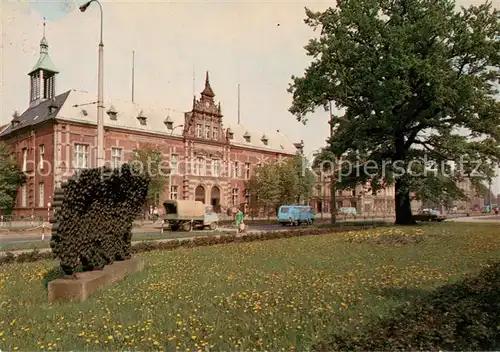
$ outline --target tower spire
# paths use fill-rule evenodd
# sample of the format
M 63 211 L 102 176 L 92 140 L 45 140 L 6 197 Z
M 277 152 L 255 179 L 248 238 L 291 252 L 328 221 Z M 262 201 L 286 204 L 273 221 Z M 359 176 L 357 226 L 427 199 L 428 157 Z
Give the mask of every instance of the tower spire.
M 48 42 L 46 38 L 46 19 L 47 18 L 43 17 L 43 34 L 42 38 L 40 42 L 40 54 L 48 54 Z
M 48 52 L 48 42 L 46 38 L 46 18 L 43 16 L 43 35 L 40 41 L 40 53 L 38 61 L 28 74 L 30 77 L 30 106 L 34 106 L 43 100 L 55 98 L 55 76 L 58 72 L 51 59 Z
M 213 100 L 213 97 L 215 97 L 215 94 L 212 89 L 210 85 L 209 78 L 209 73 L 207 70 L 206 72 L 205 87 L 201 94 L 203 98 L 204 97 Z

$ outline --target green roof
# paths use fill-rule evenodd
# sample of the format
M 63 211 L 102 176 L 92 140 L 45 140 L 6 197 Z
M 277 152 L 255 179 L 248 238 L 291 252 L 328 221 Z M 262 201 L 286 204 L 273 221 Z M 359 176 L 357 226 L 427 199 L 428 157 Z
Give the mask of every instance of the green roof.
M 56 73 L 60 73 L 59 72 L 55 67 L 48 53 L 41 53 L 39 58 L 36 64 L 33 68 L 28 74 L 29 75 L 34 72 L 38 70 L 50 71 L 51 72 Z

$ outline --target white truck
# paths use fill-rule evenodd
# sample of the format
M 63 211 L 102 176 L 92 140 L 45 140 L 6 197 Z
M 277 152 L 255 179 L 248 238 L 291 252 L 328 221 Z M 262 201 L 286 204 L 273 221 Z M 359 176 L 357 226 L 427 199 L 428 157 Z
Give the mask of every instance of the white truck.
M 167 223 L 172 231 L 177 231 L 180 229 L 184 231 L 190 231 L 194 229 L 203 229 L 208 228 L 215 231 L 218 228 L 219 220 L 218 214 L 214 212 L 212 206 L 206 205 L 199 201 L 189 200 L 168 200 L 163 203 L 166 214 L 164 218 L 166 224 Z

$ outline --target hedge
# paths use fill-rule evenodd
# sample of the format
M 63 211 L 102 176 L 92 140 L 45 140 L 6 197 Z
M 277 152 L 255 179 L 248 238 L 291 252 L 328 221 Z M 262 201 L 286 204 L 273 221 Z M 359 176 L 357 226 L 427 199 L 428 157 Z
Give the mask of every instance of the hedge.
M 131 252 L 136 254 L 156 250 L 173 250 L 179 248 L 187 248 L 235 243 L 262 241 L 303 236 L 319 235 L 366 230 L 368 228 L 373 228 L 376 226 L 358 226 L 360 227 L 342 228 L 306 228 L 288 231 L 272 231 L 260 233 L 250 233 L 239 236 L 235 235 L 212 236 L 206 237 L 197 237 L 189 239 L 172 239 L 167 242 L 153 241 L 145 241 L 132 245 Z M 0 265 L 12 263 L 22 263 L 33 262 L 41 260 L 51 260 L 56 258 L 52 252 L 41 252 L 37 249 L 16 255 L 10 252 L 0 257 Z

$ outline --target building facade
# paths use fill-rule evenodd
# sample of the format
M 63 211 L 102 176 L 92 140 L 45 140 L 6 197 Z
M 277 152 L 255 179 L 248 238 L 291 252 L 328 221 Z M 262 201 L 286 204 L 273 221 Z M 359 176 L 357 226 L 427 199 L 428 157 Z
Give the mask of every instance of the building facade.
M 278 131 L 251 131 L 240 124 L 225 126 L 220 103 L 216 103 L 207 71 L 204 88 L 199 98 L 193 97 L 192 106 L 190 112 L 180 112 L 173 109 L 144 106 L 130 102 L 115 100 L 105 101 L 104 128 L 105 161 L 108 166 L 116 167 L 132 159 L 135 149 L 151 147 L 162 151 L 164 164 L 172 171 L 163 175 L 168 181 L 164 194 L 158 195 L 158 199 L 195 199 L 214 206 L 219 211 L 224 212 L 229 208 L 237 207 L 249 200 L 249 195 L 245 188 L 246 181 L 252 176 L 257 166 L 294 155 L 303 147 L 302 143 L 294 143 L 284 134 Z M 56 77 L 58 73 L 49 55 L 47 41 L 44 36 L 40 44 L 40 58 L 30 73 L 30 97 L 29 106 L 22 114 L 14 113 L 11 123 L 0 129 L 0 138 L 11 145 L 27 178 L 27 182 L 20 187 L 14 211 L 18 215 L 45 215 L 50 205 L 54 189 L 80 169 L 96 167 L 97 125 L 96 96 L 87 92 L 72 90 L 56 95 Z M 162 170 L 150 170 L 157 173 Z

